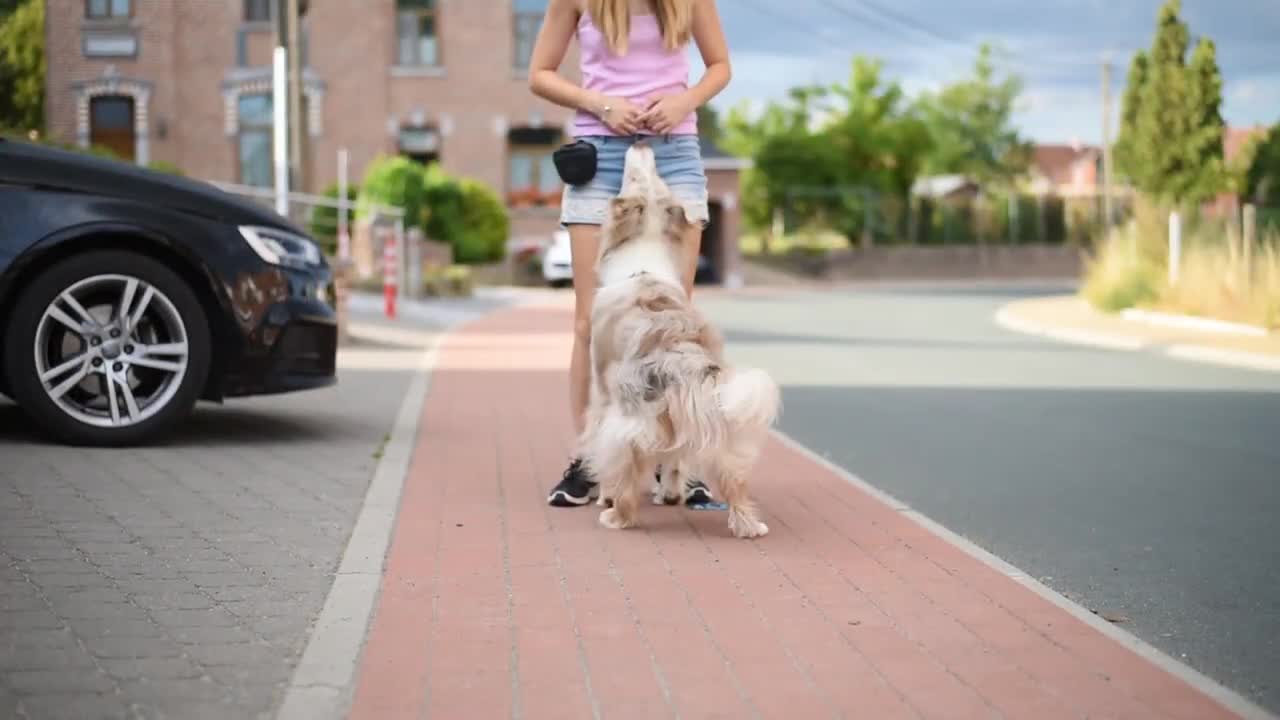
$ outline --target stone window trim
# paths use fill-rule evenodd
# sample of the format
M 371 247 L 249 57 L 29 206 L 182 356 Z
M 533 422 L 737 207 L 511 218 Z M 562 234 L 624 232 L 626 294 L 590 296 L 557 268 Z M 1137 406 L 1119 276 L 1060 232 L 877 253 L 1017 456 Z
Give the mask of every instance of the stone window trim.
M 241 95 L 266 94 L 273 94 L 272 68 L 256 68 L 248 72 L 234 72 L 223 82 L 222 91 L 224 102 L 224 132 L 227 137 L 236 137 L 239 132 L 239 122 L 238 103 Z M 309 138 L 320 138 L 323 133 L 323 102 L 326 90 L 324 82 L 310 68 L 303 71 L 302 92 L 306 99 L 307 111 L 306 126 Z
M 103 77 L 72 84 L 71 88 L 76 100 L 76 137 L 78 146 L 87 149 L 90 145 L 91 130 L 90 123 L 90 106 L 93 98 L 104 96 L 124 96 L 134 100 L 135 160 L 136 165 L 147 165 L 150 161 L 149 143 L 150 131 L 149 102 L 153 88 L 152 82 L 116 75 L 110 66 Z

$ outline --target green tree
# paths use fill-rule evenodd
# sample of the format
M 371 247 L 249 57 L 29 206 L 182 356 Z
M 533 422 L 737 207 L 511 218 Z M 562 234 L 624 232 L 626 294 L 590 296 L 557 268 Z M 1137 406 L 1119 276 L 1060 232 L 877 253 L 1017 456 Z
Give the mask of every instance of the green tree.
M 719 144 L 722 130 L 718 111 L 713 107 L 709 105 L 703 105 L 697 109 L 697 118 L 698 132 L 701 137 L 715 144 Z
M 1280 206 L 1280 122 L 1271 127 L 1265 136 L 1256 141 L 1252 149 L 1251 158 L 1244 176 L 1244 195 L 1248 201 L 1265 206 Z
M 1138 159 L 1137 150 L 1135 146 L 1142 89 L 1146 83 L 1148 60 L 1146 52 L 1140 50 L 1134 54 L 1129 69 L 1122 101 L 1119 132 L 1114 147 L 1114 158 L 1118 172 L 1134 183 L 1147 182 L 1141 174 L 1143 168 Z
M 1120 145 L 1126 172 L 1136 187 L 1164 206 L 1200 202 L 1227 187 L 1228 178 L 1223 165 L 1223 122 L 1220 111 L 1222 82 L 1213 41 L 1201 38 L 1188 61 L 1189 29 L 1180 17 L 1180 0 L 1168 0 L 1159 12 L 1155 36 L 1143 70 L 1129 77 L 1134 86 L 1126 88 L 1122 118 Z M 1135 67 L 1144 62 L 1135 57 Z
M 21 130 L 39 129 L 43 126 L 45 69 L 46 65 L 44 50 L 44 20 L 45 4 L 43 0 L 25 0 L 6 15 L 0 14 L 0 126 Z
M 923 167 L 930 174 L 962 174 L 986 184 L 1010 184 L 1027 169 L 1030 159 L 1030 146 L 1018 134 L 1013 122 L 1015 104 L 1022 91 L 1022 80 L 1014 74 L 998 76 L 993 59 L 993 48 L 985 44 L 980 47 L 971 78 L 950 84 L 936 93 L 924 95 L 919 102 L 921 115 L 932 139 L 932 147 Z

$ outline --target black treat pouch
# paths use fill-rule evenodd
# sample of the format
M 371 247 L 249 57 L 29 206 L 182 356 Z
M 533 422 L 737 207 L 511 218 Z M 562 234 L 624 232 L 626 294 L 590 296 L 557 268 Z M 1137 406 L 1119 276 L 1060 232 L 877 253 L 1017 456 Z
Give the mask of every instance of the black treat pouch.
M 594 178 L 597 170 L 597 155 L 595 146 L 583 140 L 578 140 L 572 143 L 564 145 L 553 152 L 553 162 L 561 179 L 567 184 L 576 186 L 586 184 Z

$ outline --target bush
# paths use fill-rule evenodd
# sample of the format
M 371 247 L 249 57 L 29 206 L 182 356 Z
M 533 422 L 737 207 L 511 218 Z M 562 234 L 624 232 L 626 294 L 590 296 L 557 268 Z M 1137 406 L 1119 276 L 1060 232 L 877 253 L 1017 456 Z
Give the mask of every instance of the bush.
M 332 256 L 336 255 L 339 212 L 336 207 L 318 206 L 312 209 L 308 227 L 311 234 L 321 245 L 326 254 Z M 348 186 L 348 197 L 347 220 L 349 229 L 353 224 L 356 214 L 356 207 L 359 197 L 359 186 Z M 336 201 L 339 196 L 339 188 L 336 182 L 327 187 L 323 194 L 326 198 Z
M 455 259 L 463 264 L 493 262 L 503 259 L 510 231 L 510 224 L 506 209 L 498 195 L 486 184 L 470 179 L 463 179 L 460 184 L 461 193 L 460 234 L 458 240 L 453 245 Z
M 420 226 L 428 239 L 447 243 L 454 247 L 455 260 L 458 256 L 458 245 L 464 230 L 463 213 L 463 192 L 459 182 L 448 175 L 438 165 L 434 164 L 425 169 L 423 176 L 424 200 L 426 208 L 426 218 Z
M 453 265 L 446 268 L 432 267 L 425 269 L 423 281 L 423 293 L 429 297 L 463 297 L 470 296 L 473 292 L 474 284 L 471 269 L 465 266 Z
M 153 171 L 177 176 L 181 177 L 186 175 L 181 168 L 174 164 L 166 161 L 158 160 L 148 163 L 147 168 Z
M 380 156 L 371 163 L 357 194 L 357 217 L 364 218 L 371 214 L 373 205 L 402 208 L 405 213 L 405 223 L 407 227 L 425 228 L 427 217 L 425 192 L 427 168 L 407 158 Z
M 1163 266 L 1152 262 L 1139 251 L 1137 234 L 1138 228 L 1136 223 L 1131 223 L 1123 231 L 1115 233 L 1088 264 L 1082 294 L 1095 306 L 1106 311 L 1113 312 L 1136 306 L 1156 298 L 1159 294 L 1162 281 Z

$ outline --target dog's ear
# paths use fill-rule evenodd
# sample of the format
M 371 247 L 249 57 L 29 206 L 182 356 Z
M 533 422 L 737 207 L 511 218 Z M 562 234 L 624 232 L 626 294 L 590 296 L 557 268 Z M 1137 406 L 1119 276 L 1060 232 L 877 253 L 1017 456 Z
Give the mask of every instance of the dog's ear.
M 666 200 L 664 210 L 665 214 L 664 233 L 671 241 L 682 242 L 686 230 L 691 226 L 682 203 L 672 200 Z

